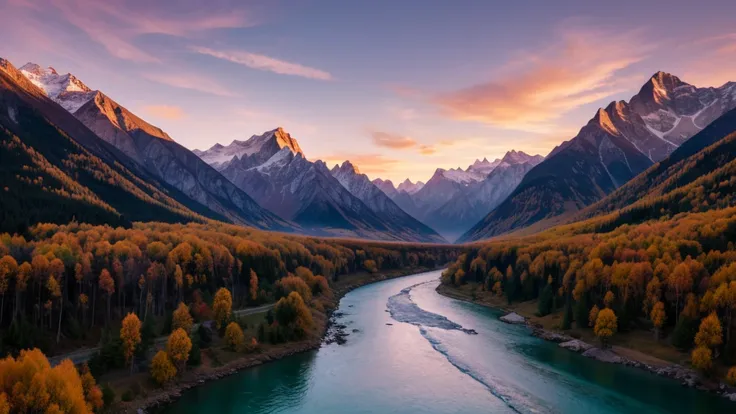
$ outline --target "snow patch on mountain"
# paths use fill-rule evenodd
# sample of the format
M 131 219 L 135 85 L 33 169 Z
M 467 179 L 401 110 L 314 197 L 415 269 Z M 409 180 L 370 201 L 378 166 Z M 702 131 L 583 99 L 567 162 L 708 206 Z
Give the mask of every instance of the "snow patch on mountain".
M 76 112 L 79 108 L 94 98 L 96 91 L 93 91 L 72 74 L 59 75 L 55 69 L 51 67 L 45 69 L 34 63 L 28 63 L 20 68 L 20 72 L 35 85 L 45 92 L 48 97 L 62 106 L 63 108 L 72 113 Z
M 203 160 L 218 170 L 222 170 L 234 159 L 240 159 L 244 157 L 251 157 L 258 154 L 262 160 L 267 160 L 282 149 L 286 149 L 294 155 L 299 154 L 304 157 L 304 154 L 297 141 L 280 127 L 273 130 L 268 131 L 261 135 L 253 135 L 246 141 L 233 140 L 231 144 L 224 146 L 219 143 L 204 151 L 198 150 L 192 151 Z M 259 166 L 261 162 L 256 162 Z

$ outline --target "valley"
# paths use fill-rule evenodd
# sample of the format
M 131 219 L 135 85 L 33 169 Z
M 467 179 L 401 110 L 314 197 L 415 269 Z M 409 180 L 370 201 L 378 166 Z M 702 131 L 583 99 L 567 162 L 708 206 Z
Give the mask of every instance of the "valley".
M 372 2 L 96 1 L 16 0 L 0 3 L 0 32 L 5 40 L 0 58 L 0 414 L 221 413 L 726 413 L 736 408 L 736 40 L 731 26 L 736 3 L 718 0 L 681 4 L 620 0 L 613 5 L 576 0 L 512 2 Z

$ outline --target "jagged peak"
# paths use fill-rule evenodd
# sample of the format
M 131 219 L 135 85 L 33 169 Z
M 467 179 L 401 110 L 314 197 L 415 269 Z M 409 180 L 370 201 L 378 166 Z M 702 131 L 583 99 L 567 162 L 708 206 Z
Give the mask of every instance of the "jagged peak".
M 337 164 L 336 164 L 331 171 L 333 173 L 341 172 L 350 173 L 358 175 L 362 174 L 361 173 L 357 167 L 348 160 L 345 160 L 341 165 Z
M 605 109 L 599 108 L 591 123 L 596 125 L 613 135 L 618 135 L 619 132 L 609 114 Z
M 395 188 L 394 184 L 391 179 L 384 180 L 380 178 L 376 178 L 373 182 L 375 184 L 379 184 L 392 187 L 393 188 Z
M 355 174 L 361 174 L 361 173 L 358 167 L 353 164 L 348 160 L 347 160 L 345 161 L 344 161 L 341 167 L 341 168 L 346 170 L 348 169 L 352 170 Z

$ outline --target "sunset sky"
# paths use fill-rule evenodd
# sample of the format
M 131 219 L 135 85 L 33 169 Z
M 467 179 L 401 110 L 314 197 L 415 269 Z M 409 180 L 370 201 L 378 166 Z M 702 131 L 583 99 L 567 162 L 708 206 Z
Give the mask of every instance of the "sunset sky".
M 736 78 L 736 1 L 522 1 L 454 1 L 410 0 L 372 1 L 193 1 L 0 0 L 0 55 L 20 66 L 29 61 L 74 74 L 93 89 L 100 89 L 189 148 L 206 149 L 218 142 L 224 144 L 281 126 L 297 138 L 307 157 L 334 163 L 350 159 L 372 178 L 427 180 L 436 168 L 465 167 L 477 158 L 497 158 L 511 149 L 546 155 L 556 144 L 573 137 L 598 108 L 615 99 L 629 99 L 654 71 L 664 70 L 698 86 L 718 86 Z

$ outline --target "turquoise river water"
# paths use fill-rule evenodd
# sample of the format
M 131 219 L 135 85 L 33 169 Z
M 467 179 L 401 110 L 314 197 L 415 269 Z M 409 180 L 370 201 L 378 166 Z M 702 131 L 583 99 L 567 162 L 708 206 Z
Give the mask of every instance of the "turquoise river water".
M 638 369 L 597 362 L 560 348 L 555 344 L 530 336 L 527 327 L 509 325 L 499 321 L 496 311 L 444 297 L 435 292 L 440 272 L 435 271 L 369 285 L 350 292 L 340 302 L 338 322 L 347 325 L 348 343 L 324 345 L 321 349 L 260 366 L 188 391 L 164 412 L 171 413 L 551 413 L 717 413 L 736 412 L 736 405 L 714 395 L 683 387 L 679 383 Z

